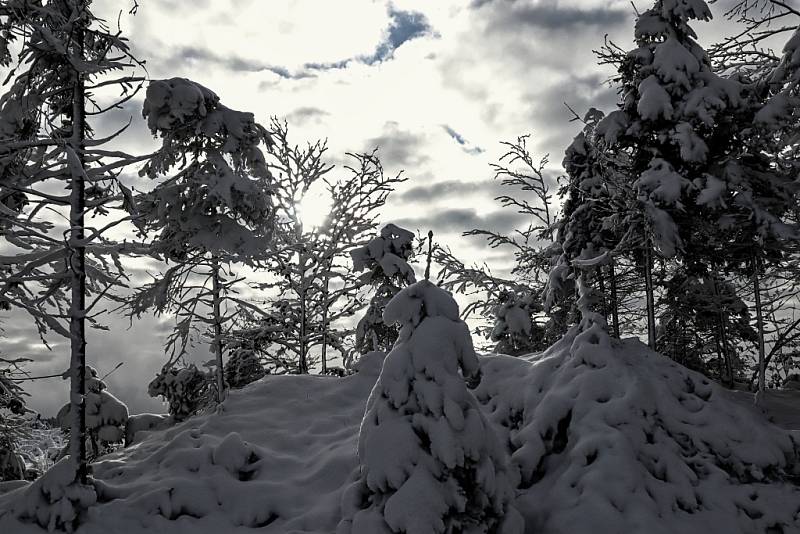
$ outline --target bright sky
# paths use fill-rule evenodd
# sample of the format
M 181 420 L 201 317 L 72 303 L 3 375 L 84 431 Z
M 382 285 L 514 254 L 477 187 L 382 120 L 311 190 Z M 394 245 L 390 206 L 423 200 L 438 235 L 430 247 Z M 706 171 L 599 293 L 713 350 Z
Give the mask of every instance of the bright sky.
M 228 107 L 252 112 L 265 124 L 271 114 L 287 119 L 295 142 L 328 138 L 331 163 L 339 163 L 346 151 L 366 151 L 376 146 L 388 173 L 403 171 L 409 181 L 396 191 L 383 215 L 383 222 L 395 222 L 412 230 L 434 230 L 437 241 L 449 244 L 463 259 L 483 261 L 502 269 L 510 259 L 509 253 L 486 248 L 481 241 L 460 237 L 461 232 L 477 227 L 508 231 L 526 224 L 517 214 L 499 209 L 493 198 L 499 190 L 489 165 L 503 153 L 499 142 L 532 133 L 531 148 L 536 157 L 549 153 L 554 177 L 558 174 L 563 151 L 578 130 L 564 103 L 583 114 L 591 105 L 607 111 L 614 107 L 617 94 L 603 83 L 611 71 L 596 66 L 592 50 L 602 46 L 604 33 L 626 49 L 632 45 L 634 9 L 628 0 L 342 0 L 261 1 L 257 0 L 143 0 L 135 17 L 126 16 L 129 1 L 95 1 L 95 12 L 114 22 L 122 8 L 122 28 L 152 78 L 188 77 L 214 90 Z M 88 345 L 88 359 L 104 374 L 122 360 L 126 364 L 108 379 L 110 391 L 128 404 L 132 412 L 163 411 L 160 401 L 147 397 L 146 385 L 164 362 L 162 345 L 173 323 L 147 318 L 127 327 L 127 321 L 114 318 L 110 332 L 92 332 Z M 27 316 L 6 317 L 3 353 L 37 358 L 27 369 L 33 374 L 57 373 L 68 365 L 68 345 L 53 337 L 53 351 L 48 351 L 36 340 Z M 102 133 L 133 116 L 134 123 L 124 139 L 130 153 L 140 153 L 154 145 L 140 116 L 141 100 L 95 126 Z M 49 380 L 25 384 L 32 395 L 31 406 L 51 415 L 67 400 L 67 382 Z M 714 41 L 726 24 L 718 23 L 695 25 L 703 42 Z M 649 8 L 651 1 L 636 0 L 639 10 Z M 713 12 L 721 19 L 721 5 L 712 5 Z

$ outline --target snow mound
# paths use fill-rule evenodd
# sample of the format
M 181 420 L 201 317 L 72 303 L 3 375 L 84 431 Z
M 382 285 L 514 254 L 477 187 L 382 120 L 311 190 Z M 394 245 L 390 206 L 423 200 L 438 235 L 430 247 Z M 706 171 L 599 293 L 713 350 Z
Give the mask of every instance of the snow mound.
M 650 350 L 637 340 L 612 341 L 600 325 L 593 325 L 581 333 L 577 328 L 545 353 L 524 359 L 497 357 L 484 360 L 482 380 L 475 393 L 499 428 L 503 428 L 512 452 L 511 462 L 519 471 L 517 507 L 525 516 L 528 532 L 580 534 L 602 532 L 646 532 L 651 534 L 724 532 L 732 533 L 800 532 L 800 490 L 791 482 L 797 463 L 798 446 L 790 434 L 772 425 L 757 413 L 732 401 L 718 385 Z
M 637 340 L 613 341 L 595 324 L 581 333 L 574 331 L 543 354 L 519 357 L 491 356 L 480 359 L 481 382 L 473 392 L 499 440 L 511 453 L 509 474 L 516 486 L 515 508 L 524 516 L 526 532 L 539 534 L 630 533 L 663 534 L 755 534 L 800 532 L 800 491 L 791 481 L 798 454 L 791 434 L 769 423 L 749 402 L 742 402 L 703 377 L 649 350 Z M 342 517 L 340 504 L 358 466 L 357 449 L 359 427 L 384 354 L 369 354 L 358 373 L 344 378 L 317 376 L 270 376 L 231 393 L 220 411 L 191 418 L 168 429 L 140 433 L 134 446 L 106 455 L 93 465 L 97 502 L 89 507 L 77 534 L 133 534 L 164 531 L 171 534 L 242 533 L 289 534 L 332 534 Z M 37 482 L 0 494 L 0 533 L 42 534 L 50 523 L 61 490 L 70 484 L 69 471 L 60 463 Z M 64 505 L 85 497 L 90 504 L 95 494 L 65 495 Z M 70 522 L 70 508 L 66 508 L 55 524 Z M 23 523 L 17 519 L 23 502 L 29 513 Z M 403 309 L 417 309 L 413 299 Z
M 167 429 L 159 429 L 138 433 L 134 445 L 102 457 L 92 466 L 98 502 L 90 507 L 78 534 L 129 534 L 151 532 L 176 534 L 251 533 L 256 529 L 266 534 L 333 533 L 340 518 L 341 493 L 357 463 L 356 450 L 358 431 L 368 394 L 380 369 L 366 369 L 345 378 L 322 376 L 268 376 L 241 389 L 231 391 L 220 411 L 190 418 Z M 10 515 L 3 515 L 22 490 L 0 495 L 0 533 L 39 534 L 43 531 L 32 522 L 18 522 Z

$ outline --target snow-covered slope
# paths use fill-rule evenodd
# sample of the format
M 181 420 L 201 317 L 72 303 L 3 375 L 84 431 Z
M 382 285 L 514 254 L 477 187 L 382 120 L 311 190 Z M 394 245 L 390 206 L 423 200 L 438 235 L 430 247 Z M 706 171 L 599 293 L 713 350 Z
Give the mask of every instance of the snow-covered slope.
M 800 533 L 800 490 L 789 481 L 797 447 L 788 433 L 768 423 L 758 412 L 730 399 L 718 386 L 656 354 L 637 341 L 612 342 L 595 325 L 582 333 L 574 332 L 544 354 L 520 358 L 492 355 L 481 360 L 482 380 L 475 393 L 502 439 L 508 441 L 518 493 L 517 507 L 526 518 L 526 532 L 544 534 L 618 533 Z M 189 420 L 169 430 L 152 432 L 133 447 L 106 457 L 94 466 L 101 501 L 91 508 L 81 533 L 247 533 L 332 533 L 339 521 L 342 490 L 353 480 L 359 424 L 380 363 L 374 355 L 363 371 L 351 377 L 271 376 L 231 394 L 221 411 Z M 18 523 L 7 513 L 0 518 L 0 532 L 41 533 L 39 527 Z M 8 511 L 19 491 L 0 496 L 0 510 Z
M 583 333 L 573 332 L 543 354 L 525 359 L 497 357 L 484 360 L 482 381 L 476 393 L 499 428 L 505 428 L 512 452 L 512 464 L 519 466 L 520 477 L 517 507 L 526 517 L 527 531 L 564 534 L 616 533 L 681 534 L 800 532 L 800 488 L 790 482 L 797 468 L 797 444 L 790 434 L 768 422 L 760 412 L 733 400 L 720 386 L 650 350 L 638 340 L 613 341 L 596 323 Z

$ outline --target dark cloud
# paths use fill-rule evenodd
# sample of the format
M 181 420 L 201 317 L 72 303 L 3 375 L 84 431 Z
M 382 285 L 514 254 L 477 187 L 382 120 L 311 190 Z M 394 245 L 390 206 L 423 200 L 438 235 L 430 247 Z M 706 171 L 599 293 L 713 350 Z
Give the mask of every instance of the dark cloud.
M 93 130 L 95 138 L 104 138 L 110 136 L 124 128 L 125 130 L 105 148 L 118 148 L 134 155 L 145 153 L 154 149 L 158 143 L 147 127 L 146 122 L 142 116 L 142 108 L 145 88 L 142 88 L 136 97 L 124 103 L 118 108 L 111 109 L 101 114 L 90 117 L 89 123 Z
M 424 146 L 424 137 L 407 131 L 400 128 L 397 122 L 391 121 L 384 124 L 383 131 L 380 135 L 369 139 L 365 143 L 366 150 L 373 150 L 376 146 L 379 150 L 378 154 L 384 166 L 391 169 L 414 168 L 427 161 L 428 157 L 422 154 Z
M 147 316 L 134 322 L 130 329 L 128 319 L 118 314 L 106 314 L 101 321 L 109 327 L 108 331 L 87 328 L 87 363 L 104 374 L 112 370 L 118 363 L 123 362 L 121 368 L 106 379 L 110 392 L 128 405 L 132 414 L 144 411 L 164 411 L 159 401 L 148 396 L 147 384 L 165 362 L 163 344 L 172 326 L 171 322 Z M 61 373 L 69 367 L 69 343 L 56 335 L 48 335 L 51 351 L 38 341 L 31 319 L 24 313 L 15 310 L 2 318 L 4 334 L 2 341 L 3 356 L 26 357 L 34 361 L 25 365 L 25 371 L 31 376 L 42 376 Z M 53 416 L 68 401 L 69 382 L 58 378 L 47 378 L 20 383 L 29 395 L 28 405 L 45 416 Z
M 436 201 L 443 198 L 460 198 L 466 195 L 473 194 L 482 194 L 489 195 L 493 198 L 500 195 L 508 192 L 508 188 L 504 186 L 498 181 L 494 180 L 490 181 L 483 181 L 478 183 L 472 182 L 465 182 L 454 180 L 442 181 L 427 185 L 421 185 L 415 186 L 401 193 L 394 195 L 394 199 L 406 203 L 428 203 Z
M 631 10 L 612 7 L 596 7 L 585 9 L 569 6 L 561 6 L 554 0 L 534 3 L 516 0 L 480 0 L 473 3 L 473 7 L 479 9 L 494 5 L 499 16 L 493 18 L 490 24 L 490 28 L 506 31 L 515 31 L 527 28 L 534 28 L 557 31 L 562 30 L 571 30 L 578 26 L 597 26 L 606 28 L 626 22 L 631 17 Z
M 283 79 L 298 79 L 310 77 L 312 73 L 304 72 L 293 73 L 284 67 L 235 56 L 222 56 L 208 49 L 191 46 L 178 47 L 167 57 L 161 60 L 161 66 L 165 71 L 172 72 L 186 71 L 188 66 L 196 70 L 198 63 L 219 67 L 236 72 L 271 72 Z
M 429 214 L 421 217 L 405 218 L 394 220 L 395 224 L 411 230 L 427 231 L 429 229 L 433 230 L 435 234 L 450 233 L 455 233 L 459 234 L 474 229 L 485 229 L 503 233 L 507 233 L 524 226 L 528 218 L 511 210 L 498 210 L 487 213 L 480 213 L 472 208 L 453 208 L 441 210 L 434 210 Z
M 313 62 L 304 64 L 304 68 L 311 70 L 332 70 L 345 68 L 349 63 L 356 58 L 349 58 L 334 62 L 326 62 L 319 63 Z
M 319 122 L 321 118 L 329 114 L 328 112 L 316 107 L 310 106 L 305 106 L 294 109 L 285 117 L 290 124 L 301 126 L 311 122 Z
M 530 121 L 534 124 L 547 124 L 546 138 L 541 138 L 543 146 L 555 148 L 552 161 L 559 163 L 564 151 L 581 128 L 581 123 L 570 122 L 574 117 L 567 105 L 581 117 L 592 107 L 608 112 L 614 109 L 618 100 L 616 89 L 607 85 L 603 75 L 595 74 L 587 76 L 574 75 L 547 88 L 527 95 L 526 99 L 532 103 L 528 111 Z
M 531 111 L 531 120 L 550 126 L 568 123 L 574 116 L 567 106 L 571 108 L 582 117 L 587 110 L 592 107 L 608 111 L 614 107 L 618 100 L 616 89 L 605 84 L 606 78 L 600 74 L 581 75 L 573 74 L 567 78 L 545 89 L 526 95 L 526 99 L 536 102 Z

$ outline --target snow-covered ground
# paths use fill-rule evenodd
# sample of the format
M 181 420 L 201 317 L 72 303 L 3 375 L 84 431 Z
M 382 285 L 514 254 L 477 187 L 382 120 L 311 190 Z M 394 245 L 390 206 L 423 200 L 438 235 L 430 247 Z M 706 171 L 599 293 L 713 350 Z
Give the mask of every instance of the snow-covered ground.
M 575 331 L 545 353 L 521 358 L 493 355 L 481 358 L 481 382 L 474 391 L 486 416 L 509 449 L 513 477 L 517 490 L 516 507 L 526 519 L 526 532 L 541 534 L 637 533 L 726 534 L 800 533 L 800 490 L 793 482 L 798 446 L 790 433 L 772 424 L 745 398 L 737 398 L 704 378 L 647 349 L 637 340 L 614 342 L 595 326 L 580 334 Z M 193 418 L 168 430 L 149 432 L 135 445 L 102 458 L 94 467 L 99 496 L 79 532 L 97 534 L 152 532 L 173 534 L 238 533 L 333 533 L 339 521 L 342 492 L 358 473 L 356 450 L 360 422 L 381 362 L 373 355 L 358 374 L 344 378 L 316 376 L 271 376 L 231 394 L 219 411 Z M 31 523 L 19 523 L 8 512 L 0 518 L 0 532 L 19 534 L 43 532 Z M 24 489 L 0 495 L 0 511 L 11 511 Z

